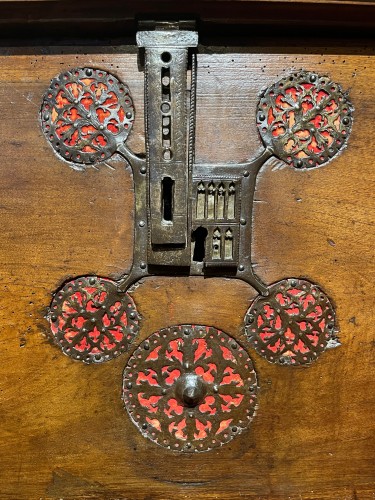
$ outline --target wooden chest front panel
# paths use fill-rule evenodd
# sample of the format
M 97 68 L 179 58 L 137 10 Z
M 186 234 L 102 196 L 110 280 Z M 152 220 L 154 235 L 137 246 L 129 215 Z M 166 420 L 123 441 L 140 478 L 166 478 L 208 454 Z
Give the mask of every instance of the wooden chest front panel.
M 263 167 L 257 185 L 252 256 L 259 276 L 269 284 L 285 277 L 305 277 L 321 285 L 336 304 L 342 347 L 324 353 L 314 365 L 301 368 L 273 366 L 251 351 L 260 383 L 259 410 L 249 430 L 221 449 L 197 455 L 174 454 L 144 439 L 128 418 L 121 400 L 122 373 L 129 354 L 99 366 L 86 366 L 67 357 L 49 343 L 45 314 L 53 292 L 66 278 L 88 274 L 117 277 L 131 266 L 133 246 L 133 196 L 131 172 L 119 158 L 81 173 L 72 170 L 55 156 L 41 132 L 38 117 L 42 96 L 53 76 L 73 66 L 92 66 L 111 71 L 130 86 L 136 109 L 136 119 L 129 143 L 135 151 L 143 151 L 143 74 L 138 70 L 135 47 L 67 47 L 27 47 L 2 49 L 0 83 L 2 162 L 0 173 L 1 275 L 0 339 L 2 356 L 0 368 L 0 498 L 19 499 L 97 498 L 102 499 L 239 498 L 374 499 L 375 486 L 374 401 L 374 238 L 372 133 L 375 111 L 373 83 L 375 72 L 374 51 L 366 47 L 351 47 L 346 51 L 337 47 L 279 47 L 203 48 L 198 57 L 196 158 L 198 162 L 243 161 L 254 156 L 261 146 L 254 117 L 260 91 L 293 69 L 303 68 L 327 74 L 349 92 L 355 108 L 353 129 L 346 149 L 327 166 L 307 172 L 294 171 L 275 159 Z M 242 328 L 244 315 L 256 292 L 239 280 L 157 277 L 145 279 L 132 293 L 143 319 L 137 344 L 159 328 L 183 323 L 204 324 L 219 327 L 245 344 Z

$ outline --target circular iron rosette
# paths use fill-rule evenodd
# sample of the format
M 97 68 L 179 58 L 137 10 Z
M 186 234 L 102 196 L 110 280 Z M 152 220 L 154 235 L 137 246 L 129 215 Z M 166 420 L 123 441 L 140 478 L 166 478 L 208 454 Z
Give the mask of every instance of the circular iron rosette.
M 139 318 L 133 299 L 126 293 L 118 293 L 116 283 L 108 279 L 91 276 L 77 278 L 68 282 L 55 293 L 47 316 L 55 344 L 59 346 L 65 354 L 74 359 L 87 363 L 99 363 L 113 359 L 128 350 L 129 346 L 139 331 Z
M 260 135 L 265 145 L 271 148 L 276 156 L 287 164 L 297 168 L 312 168 L 324 164 L 334 157 L 345 145 L 351 132 L 353 107 L 348 98 L 348 93 L 342 91 L 340 85 L 334 83 L 326 76 L 321 76 L 316 73 L 305 71 L 300 71 L 280 80 L 266 89 L 262 94 L 257 108 L 257 124 Z
M 116 151 L 118 147 L 127 139 L 134 120 L 134 108 L 128 87 L 110 73 L 102 70 L 91 68 L 75 68 L 60 74 L 53 79 L 43 98 L 40 115 L 42 128 L 47 140 L 58 155 L 78 168 L 82 169 L 86 165 L 92 165 L 109 159 Z
M 316 359 L 325 349 L 340 346 L 335 333 L 335 312 L 329 298 L 317 285 L 305 280 L 291 278 L 275 283 L 269 287 L 269 297 L 258 296 L 251 305 L 245 317 L 245 333 L 250 344 L 259 354 L 270 362 L 288 365 L 299 365 L 308 364 Z
M 138 347 L 129 360 L 124 372 L 123 385 L 123 399 L 127 410 L 133 422 L 143 435 L 159 445 L 169 449 L 184 452 L 201 452 L 216 448 L 230 441 L 248 427 L 255 414 L 256 409 L 257 379 L 251 360 L 246 352 L 234 339 L 223 332 L 212 327 L 183 325 L 164 329 L 153 334 Z

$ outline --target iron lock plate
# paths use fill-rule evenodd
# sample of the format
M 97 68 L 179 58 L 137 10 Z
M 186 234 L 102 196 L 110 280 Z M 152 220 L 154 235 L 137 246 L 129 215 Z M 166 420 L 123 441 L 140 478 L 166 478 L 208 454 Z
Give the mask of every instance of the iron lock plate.
M 259 101 L 256 119 L 264 149 L 257 158 L 241 163 L 219 164 L 200 164 L 195 162 L 195 103 L 197 66 L 196 62 L 197 32 L 178 28 L 178 24 L 158 23 L 154 30 L 138 31 L 137 44 L 144 53 L 145 103 L 145 157 L 137 156 L 129 150 L 125 143 L 132 126 L 135 114 L 129 89 L 110 73 L 92 68 L 79 68 L 63 73 L 54 79 L 44 98 L 41 117 L 43 131 L 57 154 L 77 168 L 98 164 L 116 153 L 122 155 L 132 167 L 135 193 L 135 242 L 132 270 L 119 281 L 119 290 L 124 292 L 139 279 L 151 275 L 188 275 L 236 278 L 247 282 L 263 295 L 269 295 L 268 286 L 255 274 L 251 259 L 253 200 L 257 176 L 261 168 L 272 155 L 294 168 L 307 169 L 320 166 L 333 158 L 346 143 L 352 126 L 352 105 L 339 85 L 314 72 L 300 71 L 280 80 L 263 92 Z

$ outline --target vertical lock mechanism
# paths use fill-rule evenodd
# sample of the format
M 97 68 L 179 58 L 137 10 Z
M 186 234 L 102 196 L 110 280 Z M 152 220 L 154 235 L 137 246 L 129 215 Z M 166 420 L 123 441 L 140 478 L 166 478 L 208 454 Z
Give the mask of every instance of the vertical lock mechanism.
M 193 31 L 158 29 L 154 30 L 140 31 L 137 35 L 137 45 L 145 50 L 145 80 L 146 98 L 145 107 L 146 143 L 148 178 L 149 220 L 149 228 L 150 238 L 148 248 L 148 264 L 182 266 L 188 267 L 190 263 L 190 235 L 188 229 L 189 219 L 188 202 L 191 165 L 189 165 L 189 119 L 191 102 L 191 71 L 189 49 L 197 47 L 199 35 Z

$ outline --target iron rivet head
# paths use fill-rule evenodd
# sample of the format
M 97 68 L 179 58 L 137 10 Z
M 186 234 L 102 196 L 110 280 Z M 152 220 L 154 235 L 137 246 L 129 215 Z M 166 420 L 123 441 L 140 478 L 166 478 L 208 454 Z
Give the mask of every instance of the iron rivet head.
M 132 113 L 131 112 L 127 112 L 126 115 L 126 117 L 127 119 L 131 119 L 132 117 Z
M 248 177 L 249 175 L 249 171 L 244 171 L 243 173 L 244 177 Z
M 140 264 L 140 268 L 144 270 L 144 268 L 145 270 L 147 266 L 145 262 L 141 262 Z
M 193 412 L 189 412 L 188 415 L 190 418 L 193 418 L 194 415 Z
M 147 342 L 144 344 L 144 348 L 145 350 L 149 350 L 150 346 L 148 342 Z
M 259 120 L 261 121 L 265 120 L 266 117 L 265 116 L 262 112 L 259 116 Z
M 142 220 L 139 222 L 139 226 L 142 227 L 146 226 L 145 225 L 145 221 L 143 220 Z
M 56 322 L 57 321 L 57 317 L 58 316 L 55 315 L 51 316 L 51 320 L 52 322 Z
M 76 98 L 74 101 L 75 104 L 78 104 L 79 102 L 78 98 L 77 100 Z
M 215 384 L 213 387 L 213 391 L 214 393 L 218 393 L 218 386 Z
M 166 395 L 167 394 L 167 390 L 166 389 L 162 389 L 162 395 Z
M 231 345 L 232 349 L 237 349 L 237 343 L 233 342 Z
M 140 171 L 143 175 L 144 174 L 148 171 L 147 170 L 146 166 L 142 166 L 140 169 Z
M 50 116 L 50 114 L 49 113 L 45 113 L 44 116 L 44 120 L 49 120 Z
M 129 389 L 133 388 L 132 387 L 132 383 L 131 382 L 127 382 L 126 387 Z
M 92 319 L 91 317 L 91 323 L 95 323 L 96 321 L 97 320 L 93 317 Z
M 93 277 L 89 279 L 89 284 L 94 285 L 96 282 L 95 277 L 94 279 Z
M 87 333 L 87 329 L 85 328 L 83 328 L 82 331 L 82 333 Z
M 99 126 L 100 130 L 104 130 L 104 126 L 102 125 Z
M 142 425 L 142 429 L 146 430 L 148 426 L 147 423 L 143 423 Z
M 246 220 L 243 218 L 240 219 L 240 224 L 242 225 L 246 225 Z
M 87 118 L 91 118 L 91 113 L 88 113 L 87 116 Z
M 239 430 L 238 429 L 236 426 L 233 426 L 231 429 L 232 432 L 235 433 Z
M 86 74 L 87 76 L 91 76 L 93 72 L 92 71 L 91 69 L 86 69 Z
M 185 334 L 183 335 L 189 335 L 190 333 L 191 332 L 187 329 L 185 329 L 183 333 Z
M 135 312 L 131 312 L 129 315 L 130 320 L 131 319 L 135 319 L 136 315 Z
M 310 82 L 315 82 L 317 78 L 316 75 L 311 75 L 310 78 Z
M 247 320 L 248 323 L 252 323 L 254 320 L 254 316 L 252 315 L 248 315 Z
M 95 157 L 94 156 L 90 156 L 89 158 L 90 162 L 94 162 L 95 161 Z
M 281 357 L 279 360 L 280 365 L 281 364 L 284 364 L 285 362 L 285 358 Z
M 255 386 L 250 386 L 249 389 L 250 392 L 254 392 L 255 390 Z
M 334 324 L 331 323 L 326 326 L 328 326 L 328 330 L 329 328 L 330 330 L 334 328 Z
M 292 287 L 295 287 L 297 284 L 296 280 L 291 280 L 291 282 L 290 283 Z
M 102 333 L 106 333 L 106 328 L 103 327 L 101 330 Z
M 104 305 L 103 305 L 100 307 L 104 310 L 106 310 L 106 306 Z
M 298 160 L 296 164 L 296 165 L 298 168 L 302 168 L 303 166 L 303 162 L 302 160 Z
M 244 265 L 240 264 L 242 265 L 239 265 L 238 269 L 240 270 L 238 271 L 244 271 L 245 268 Z
M 184 364 L 184 367 L 187 371 L 190 367 L 190 364 L 188 362 Z
M 342 121 L 344 125 L 349 125 L 350 121 L 348 117 L 344 117 Z
M 187 443 L 186 446 L 189 450 L 192 446 L 191 443 Z

